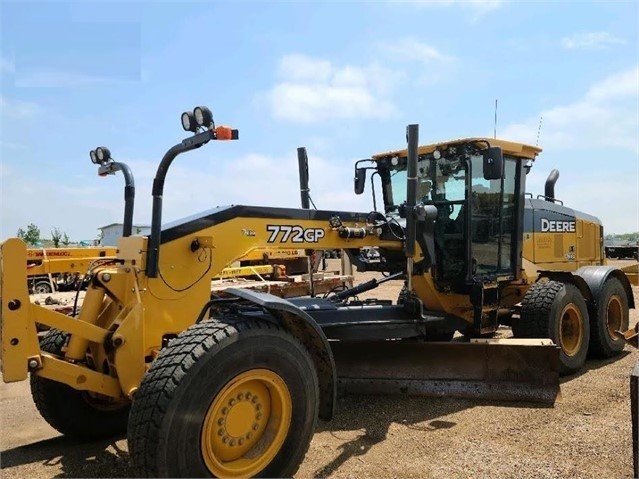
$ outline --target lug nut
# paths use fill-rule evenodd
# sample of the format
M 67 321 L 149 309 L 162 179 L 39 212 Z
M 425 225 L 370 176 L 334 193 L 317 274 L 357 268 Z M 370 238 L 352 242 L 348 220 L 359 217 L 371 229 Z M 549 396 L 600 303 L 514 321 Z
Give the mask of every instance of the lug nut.
M 229 443 L 230 446 L 233 447 L 235 446 L 235 440 L 233 439 L 231 439 Z
M 240 392 L 237 396 L 238 401 L 242 401 L 244 397 L 245 396 L 241 393 Z
M 256 431 L 259 429 L 259 426 L 256 422 L 255 424 L 253 424 L 252 428 L 255 432 Z
M 224 422 L 224 418 L 219 418 L 217 423 L 218 423 L 219 426 L 222 426 L 223 425 L 225 421 Z
M 243 445 L 244 441 L 243 437 L 242 439 L 241 437 L 238 441 L 238 445 L 241 445 L 239 446 Z
M 247 400 L 250 400 L 252 396 L 250 392 L 247 392 L 245 396 Z
M 228 413 L 228 409 L 227 407 L 223 407 L 221 411 L 223 415 L 226 415 Z
M 255 417 L 257 421 L 258 420 L 259 421 L 261 419 L 262 415 L 261 413 L 257 413 Z
M 259 403 L 255 405 L 255 409 L 258 411 L 260 411 L 262 408 L 261 403 Z
M 236 399 L 235 398 L 231 398 L 229 402 L 230 407 L 231 406 L 234 406 L 236 402 Z
M 225 435 L 224 434 L 224 429 L 222 428 L 221 427 L 218 431 L 218 435 L 221 436 Z

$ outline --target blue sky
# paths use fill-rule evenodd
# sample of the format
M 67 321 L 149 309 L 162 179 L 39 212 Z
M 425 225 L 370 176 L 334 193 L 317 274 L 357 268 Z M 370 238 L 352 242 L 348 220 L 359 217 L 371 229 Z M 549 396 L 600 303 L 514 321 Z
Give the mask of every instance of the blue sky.
M 493 135 L 494 101 L 498 100 L 497 137 L 536 144 L 540 117 L 542 121 L 539 145 L 544 149 L 528 178 L 528 191 L 538 195 L 551 168 L 561 170 L 556 193 L 568 205 L 599 217 L 608 233 L 639 231 L 639 46 L 639 2 L 507 2 L 503 1 L 377 2 L 11 2 L 0 2 L 0 202 L 0 239 L 13 236 L 19 228 L 35 222 L 45 238 L 57 226 L 75 240 L 96 238 L 98 227 L 123 220 L 123 176 L 100 178 L 88 156 L 89 149 L 108 145 L 115 160 L 126 162 L 133 170 L 137 189 L 135 223 L 150 222 L 152 178 L 164 151 L 184 137 L 179 121 L 180 113 L 197 105 L 209 105 L 217 123 L 240 128 L 240 141 L 213 144 L 178 158 L 169 172 L 164 198 L 166 222 L 223 204 L 253 204 L 298 207 L 296 147 L 307 146 L 310 160 L 311 194 L 319 209 L 370 210 L 370 195 L 356 196 L 352 193 L 353 161 L 405 145 L 405 125 L 420 123 L 420 144 L 460 137 Z

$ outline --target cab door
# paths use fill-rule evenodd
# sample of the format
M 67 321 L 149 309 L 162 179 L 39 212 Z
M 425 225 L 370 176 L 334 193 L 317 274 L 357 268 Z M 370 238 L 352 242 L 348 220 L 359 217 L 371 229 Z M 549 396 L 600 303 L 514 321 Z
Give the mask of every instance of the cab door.
M 504 171 L 501 179 L 487 180 L 483 177 L 482 156 L 474 156 L 471 161 L 472 175 L 468 203 L 471 212 L 470 219 L 470 265 L 472 278 L 491 277 L 513 274 L 513 250 L 516 244 L 516 175 L 517 165 L 514 159 L 504 158 Z

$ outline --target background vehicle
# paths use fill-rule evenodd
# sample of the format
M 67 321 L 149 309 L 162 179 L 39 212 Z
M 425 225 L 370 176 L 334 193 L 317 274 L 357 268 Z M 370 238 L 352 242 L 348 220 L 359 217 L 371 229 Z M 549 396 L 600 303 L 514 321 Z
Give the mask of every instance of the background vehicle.
M 77 289 L 78 281 L 84 281 L 84 275 L 88 270 L 91 263 L 95 260 L 109 256 L 114 257 L 117 249 L 112 247 L 98 247 L 94 248 L 71 248 L 27 249 L 27 283 L 29 291 L 36 294 L 49 293 L 56 291 L 69 291 Z
M 25 245 L 17 238 L 1 244 L 2 370 L 4 382 L 24 380 L 30 372 L 34 402 L 46 420 L 64 434 L 95 438 L 128 431 L 129 452 L 139 476 L 290 476 L 296 471 L 309 445 L 318 418 L 332 418 L 338 382 L 345 389 L 539 401 L 552 404 L 558 392 L 558 372 L 579 369 L 591 323 L 607 334 L 628 319 L 627 278 L 617 269 L 601 266 L 583 266 L 576 273 L 545 271 L 541 278 L 529 278 L 522 267 L 525 164 L 539 149 L 497 140 L 468 139 L 417 149 L 417 124 L 408 127 L 408 150 L 372 159 L 382 180 L 386 214 L 235 205 L 215 209 L 161 226 L 164 180 L 171 162 L 180 154 L 215 140 L 238 139 L 237 130 L 215 126 L 209 110 L 201 107 L 182 115 L 183 128 L 195 134 L 169 149 L 161 161 L 153 185 L 152 235 L 121 238 L 116 258 L 107 258 L 92 269 L 92 279 L 77 320 L 30 304 L 24 283 Z M 233 261 L 256 249 L 289 249 L 300 246 L 315 250 L 342 249 L 359 268 L 381 271 L 389 276 L 322 297 L 283 299 L 272 295 L 231 288 L 212 296 L 209 279 Z M 494 328 L 505 316 L 523 327 L 524 335 L 542 338 L 516 341 L 437 342 L 470 325 L 480 333 Z M 379 300 L 358 300 L 357 295 L 391 279 L 405 278 L 406 287 L 398 305 Z M 433 196 L 418 199 L 418 168 L 434 184 Z M 475 191 L 493 210 L 497 218 L 484 218 L 488 210 L 473 204 Z M 364 247 L 377 249 L 380 258 L 370 262 L 358 253 Z M 35 322 L 55 328 L 38 343 Z M 611 355 L 621 350 L 613 339 L 609 338 Z M 357 191 L 363 189 L 361 172 L 356 174 Z M 473 177 L 486 191 L 474 188 Z
M 604 246 L 605 252 L 605 257 L 611 259 L 632 259 L 639 260 L 639 244 L 634 245 L 629 243 L 624 244 L 608 244 Z

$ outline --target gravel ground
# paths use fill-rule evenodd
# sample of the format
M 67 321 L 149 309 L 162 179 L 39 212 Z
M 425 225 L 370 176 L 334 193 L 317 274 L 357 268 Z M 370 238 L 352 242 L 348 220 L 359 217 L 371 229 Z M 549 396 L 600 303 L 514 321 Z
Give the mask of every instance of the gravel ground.
M 627 346 L 621 357 L 607 361 L 588 361 L 583 371 L 562 381 L 562 396 L 551 409 L 527 404 L 513 404 L 452 399 L 350 396 L 339 399 L 337 416 L 329 423 L 320 423 L 305 459 L 296 477 L 326 477 L 345 478 L 376 477 L 463 478 L 568 478 L 617 478 L 632 477 L 632 449 L 629 388 L 629 375 L 639 356 L 636 351 Z M 28 384 L 24 383 L 0 384 L 0 426 L 3 432 L 0 439 L 1 478 L 100 477 L 127 477 L 133 475 L 128 463 L 126 441 L 122 438 L 105 442 L 80 443 L 63 438 L 40 418 L 30 398 Z M 395 299 L 401 283 L 384 285 L 374 292 L 377 297 Z M 631 325 L 639 320 L 638 310 L 631 310 Z M 639 305 L 639 288 L 633 287 L 635 300 Z

